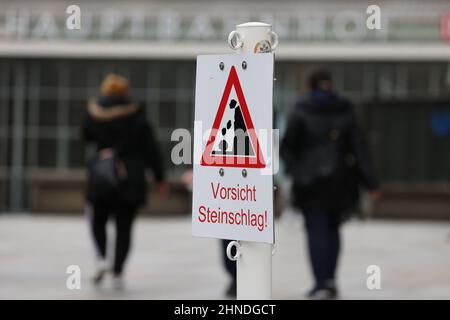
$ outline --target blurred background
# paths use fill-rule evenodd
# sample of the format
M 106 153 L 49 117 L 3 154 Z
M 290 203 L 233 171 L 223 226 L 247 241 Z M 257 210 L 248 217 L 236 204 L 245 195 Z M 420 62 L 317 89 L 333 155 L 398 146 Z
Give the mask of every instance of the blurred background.
M 236 24 L 250 21 L 270 22 L 280 37 L 280 45 L 276 52 L 274 99 L 276 126 L 283 134 L 287 115 L 297 99 L 306 89 L 304 74 L 313 67 L 324 66 L 331 70 L 336 89 L 351 100 L 364 128 L 382 185 L 383 198 L 371 209 L 371 215 L 380 218 L 426 219 L 443 221 L 450 219 L 450 4 L 448 0 L 418 1 L 397 0 L 369 2 L 354 0 L 332 1 L 200 1 L 123 1 L 79 0 L 75 3 L 81 7 L 81 30 L 68 30 L 65 25 L 67 7 L 72 1 L 46 1 L 0 0 L 0 211 L 5 217 L 24 212 L 30 217 L 53 213 L 59 216 L 73 214 L 80 216 L 84 213 L 85 150 L 80 131 L 86 101 L 98 94 L 100 82 L 107 73 L 115 72 L 129 78 L 134 99 L 145 104 L 149 120 L 154 125 L 162 148 L 171 188 L 170 198 L 160 199 L 153 195 L 149 206 L 143 209 L 144 215 L 161 216 L 190 216 L 190 195 L 179 179 L 189 166 L 175 166 L 170 160 L 170 151 L 175 143 L 169 140 L 174 128 L 187 128 L 191 130 L 193 126 L 196 56 L 200 54 L 231 53 L 225 40 Z M 372 3 L 381 7 L 382 30 L 368 30 L 366 26 L 366 9 Z M 287 188 L 281 189 L 284 202 L 288 197 Z M 288 206 L 280 200 L 280 208 Z M 281 180 L 283 172 L 276 179 Z

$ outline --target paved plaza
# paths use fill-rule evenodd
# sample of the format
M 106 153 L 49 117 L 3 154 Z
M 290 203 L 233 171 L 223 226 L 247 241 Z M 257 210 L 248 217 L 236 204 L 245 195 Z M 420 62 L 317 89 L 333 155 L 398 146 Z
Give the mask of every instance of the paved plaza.
M 126 288 L 122 291 L 113 291 L 107 281 L 102 288 L 93 288 L 89 280 L 92 275 L 94 264 L 92 244 L 89 236 L 86 219 L 81 216 L 12 214 L 2 214 L 0 218 L 0 299 L 224 299 L 223 292 L 228 282 L 222 266 L 219 240 L 191 237 L 190 217 L 174 218 L 158 218 L 140 217 L 135 227 L 134 246 L 127 269 Z M 450 222 L 396 221 L 370 220 L 366 221 L 352 221 L 345 226 L 343 232 L 344 249 L 339 270 L 339 283 L 343 299 L 450 299 Z M 291 213 L 286 215 L 276 224 L 277 250 L 273 260 L 273 299 L 302 299 L 311 283 L 307 258 L 305 250 L 304 233 L 300 216 Z M 66 268 L 70 265 L 80 265 L 82 273 L 82 290 L 67 290 L 66 285 Z M 366 267 L 376 264 L 381 268 L 381 290 L 368 290 L 366 286 Z

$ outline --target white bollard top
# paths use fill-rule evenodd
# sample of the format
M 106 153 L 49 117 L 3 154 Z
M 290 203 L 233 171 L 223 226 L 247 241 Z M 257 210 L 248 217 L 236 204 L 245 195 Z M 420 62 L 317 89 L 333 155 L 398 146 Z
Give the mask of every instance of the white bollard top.
M 248 23 L 243 23 L 236 26 L 236 27 L 240 28 L 253 27 L 271 27 L 271 25 L 266 23 L 260 22 L 246 22 Z
M 235 30 L 230 33 L 228 39 L 228 43 L 231 49 L 235 50 L 239 53 L 261 53 L 274 51 L 278 45 L 278 35 L 272 31 L 272 27 L 270 24 L 262 22 L 248 22 L 237 25 Z

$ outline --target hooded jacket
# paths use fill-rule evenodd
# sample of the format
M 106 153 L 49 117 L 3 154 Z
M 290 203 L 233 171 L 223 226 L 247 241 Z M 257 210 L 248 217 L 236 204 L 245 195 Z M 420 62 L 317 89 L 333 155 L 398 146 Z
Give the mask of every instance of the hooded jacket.
M 83 131 L 83 135 L 86 142 L 95 144 L 98 151 L 109 147 L 115 150 L 116 157 L 124 163 L 127 174 L 126 179 L 121 183 L 117 198 L 111 200 L 127 206 L 140 206 L 145 204 L 148 189 L 145 175 L 146 169 L 150 169 L 153 173 L 155 180 L 159 182 L 163 180 L 164 174 L 159 149 L 154 137 L 153 131 L 146 119 L 145 112 L 143 108 L 124 97 L 103 97 L 88 102 Z M 94 189 L 88 180 L 87 192 L 87 200 L 93 203 L 97 201 Z
M 284 161 L 287 173 L 293 177 L 292 193 L 294 205 L 304 210 L 319 208 L 341 213 L 347 213 L 355 210 L 359 195 L 359 186 L 361 185 L 370 190 L 375 190 L 378 186 L 363 134 L 359 127 L 351 105 L 347 100 L 330 91 L 315 90 L 306 99 L 298 102 L 289 118 L 287 130 L 281 144 L 281 156 Z

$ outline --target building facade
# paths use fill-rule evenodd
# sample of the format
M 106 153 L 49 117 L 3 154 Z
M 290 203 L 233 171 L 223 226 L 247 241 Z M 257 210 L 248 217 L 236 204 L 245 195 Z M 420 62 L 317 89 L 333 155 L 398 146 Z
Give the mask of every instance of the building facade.
M 175 185 L 188 166 L 174 166 L 170 160 L 170 151 L 174 143 L 169 139 L 174 128 L 193 128 L 195 77 L 195 58 L 197 54 L 228 53 L 226 37 L 236 24 L 247 21 L 258 20 L 272 23 L 280 36 L 280 46 L 276 53 L 274 105 L 278 127 L 283 133 L 286 117 L 299 95 L 305 92 L 304 76 L 312 67 L 325 66 L 331 70 L 337 90 L 351 99 L 366 131 L 383 187 L 397 195 L 433 197 L 433 204 L 446 202 L 450 178 L 450 7 L 447 1 L 380 1 L 382 30 L 369 30 L 366 25 L 366 7 L 358 1 L 343 1 L 330 4 L 325 1 L 248 1 L 244 3 L 232 1 L 197 1 L 180 2 L 144 1 L 119 2 L 81 1 L 81 30 L 71 30 L 66 27 L 68 1 L 7 1 L 0 4 L 0 211 L 52 211 L 48 204 L 55 195 L 75 195 L 74 204 L 65 199 L 68 209 L 80 207 L 86 150 L 81 139 L 80 130 L 86 101 L 98 94 L 101 79 L 112 71 L 130 78 L 133 98 L 146 105 L 148 118 L 155 126 L 171 180 Z M 388 205 L 386 210 L 396 211 Z M 439 207 L 437 213 L 447 209 Z

